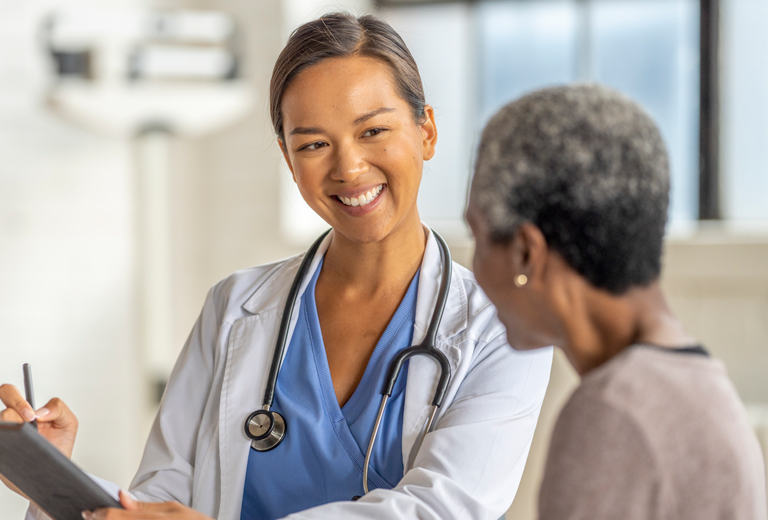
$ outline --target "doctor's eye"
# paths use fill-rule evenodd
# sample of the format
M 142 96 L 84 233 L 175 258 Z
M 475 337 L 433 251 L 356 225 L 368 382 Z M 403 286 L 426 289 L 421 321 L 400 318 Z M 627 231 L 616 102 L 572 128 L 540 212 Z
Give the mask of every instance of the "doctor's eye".
M 328 146 L 328 144 L 322 141 L 319 141 L 315 142 L 309 143 L 300 147 L 298 151 L 302 151 L 306 150 L 311 151 L 317 150 L 323 147 Z
M 372 137 L 377 135 L 387 130 L 388 129 L 384 128 L 376 127 L 378 128 L 374 128 L 370 129 L 363 133 L 363 137 Z

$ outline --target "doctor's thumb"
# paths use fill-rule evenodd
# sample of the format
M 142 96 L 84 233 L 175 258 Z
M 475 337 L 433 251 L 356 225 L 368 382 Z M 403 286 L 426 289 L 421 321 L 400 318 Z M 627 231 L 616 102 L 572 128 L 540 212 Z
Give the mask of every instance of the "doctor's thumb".
M 126 510 L 131 511 L 139 511 L 143 509 L 143 504 L 137 501 L 131 496 L 129 492 L 121 489 L 119 492 L 120 503 Z

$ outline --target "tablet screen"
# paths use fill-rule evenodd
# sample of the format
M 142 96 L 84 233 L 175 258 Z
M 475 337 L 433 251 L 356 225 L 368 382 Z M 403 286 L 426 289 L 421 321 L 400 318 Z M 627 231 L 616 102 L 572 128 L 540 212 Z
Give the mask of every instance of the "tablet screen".
M 15 485 L 44 511 L 55 520 L 82 520 L 81 511 L 108 507 L 121 508 L 120 504 L 85 473 L 40 435 L 35 427 L 29 423 L 20 424 L 0 422 L 0 473 Z

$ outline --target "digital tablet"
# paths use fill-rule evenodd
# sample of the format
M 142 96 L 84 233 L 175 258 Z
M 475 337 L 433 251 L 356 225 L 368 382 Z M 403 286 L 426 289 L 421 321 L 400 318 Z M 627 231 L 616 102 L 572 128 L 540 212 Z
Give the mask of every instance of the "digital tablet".
M 0 421 L 0 473 L 15 485 L 44 511 L 55 520 L 82 520 L 81 511 L 110 507 L 115 508 L 123 508 L 117 501 L 38 433 L 37 429 L 30 423 L 19 424 Z

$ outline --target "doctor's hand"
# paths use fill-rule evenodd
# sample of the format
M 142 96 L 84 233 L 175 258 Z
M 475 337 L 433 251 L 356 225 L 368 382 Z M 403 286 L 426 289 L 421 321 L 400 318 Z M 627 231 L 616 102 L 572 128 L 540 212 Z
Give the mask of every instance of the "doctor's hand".
M 84 512 L 82 517 L 86 520 L 212 520 L 211 518 L 192 509 L 175 502 L 153 503 L 140 502 L 133 500 L 127 492 L 120 490 L 120 503 L 126 509 L 102 509 L 91 512 Z
M 19 423 L 37 420 L 39 433 L 68 458 L 71 458 L 78 427 L 77 419 L 64 402 L 57 398 L 52 399 L 35 412 L 16 387 L 5 383 L 0 388 L 0 399 L 6 407 L 0 414 L 0 420 Z

